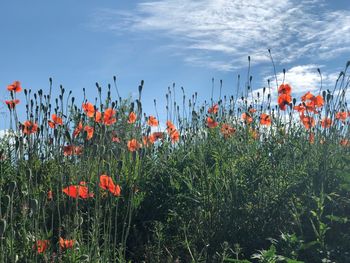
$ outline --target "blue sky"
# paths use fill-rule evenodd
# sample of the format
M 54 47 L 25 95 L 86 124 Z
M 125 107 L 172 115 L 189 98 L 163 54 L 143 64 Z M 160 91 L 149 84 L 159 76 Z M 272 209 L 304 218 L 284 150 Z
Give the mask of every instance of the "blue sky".
M 318 90 L 319 81 L 317 67 L 321 68 L 326 86 L 333 85 L 337 76 L 350 58 L 350 4 L 348 0 L 336 0 L 332 1 L 312 0 L 299 1 L 295 0 L 253 0 L 249 1 L 223 0 L 107 1 L 77 0 L 45 1 L 3 1 L 0 5 L 0 80 L 1 112 L 7 111 L 2 101 L 7 98 L 6 86 L 16 80 L 20 80 L 25 88 L 48 90 L 48 78 L 53 77 L 55 91 L 61 83 L 67 90 L 72 90 L 75 97 L 79 98 L 84 87 L 92 99 L 96 95 L 95 82 L 99 82 L 103 87 L 112 82 L 113 75 L 117 75 L 119 89 L 124 97 L 135 94 L 141 79 L 145 80 L 143 107 L 150 114 L 154 114 L 153 99 L 157 99 L 159 107 L 163 109 L 167 87 L 175 82 L 180 95 L 180 87 L 184 86 L 187 96 L 198 91 L 200 100 L 208 99 L 211 92 L 211 78 L 215 77 L 217 88 L 220 79 L 224 80 L 223 93 L 231 94 L 236 84 L 237 73 L 246 78 L 247 56 L 251 55 L 253 82 L 253 87 L 258 90 L 266 85 L 266 80 L 274 73 L 266 49 L 271 48 L 279 74 L 284 67 L 287 71 L 286 81 L 292 84 L 296 95 L 307 90 Z M 0 129 L 7 128 L 6 114 L 0 114 Z

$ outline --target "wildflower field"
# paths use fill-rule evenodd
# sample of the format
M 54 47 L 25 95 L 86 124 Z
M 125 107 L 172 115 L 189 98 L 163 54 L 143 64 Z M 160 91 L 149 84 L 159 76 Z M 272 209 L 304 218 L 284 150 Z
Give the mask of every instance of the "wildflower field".
M 8 132 L 0 141 L 0 262 L 253 262 L 350 262 L 350 110 L 346 100 L 350 81 L 349 62 L 332 89 L 324 89 L 320 80 L 319 93 L 315 94 L 306 91 L 302 97 L 294 97 L 292 85 L 272 81 L 260 92 L 254 92 L 249 81 L 246 85 L 238 84 L 231 96 L 221 96 L 221 86 L 213 88 L 220 91 L 220 96 L 199 104 L 196 93 L 188 96 L 184 89 L 170 88 L 166 94 L 166 116 L 158 116 L 157 104 L 154 100 L 154 112 L 143 112 L 142 95 L 148 88 L 141 80 L 137 99 L 120 98 L 115 76 L 111 85 L 102 88 L 96 83 L 96 100 L 86 100 L 85 93 L 76 98 L 61 86 L 58 98 L 52 98 L 51 92 L 53 87 L 51 78 L 46 91 L 40 90 L 35 93 L 17 81 L 7 86 L 9 100 L 4 101 L 11 117 Z M 16 113 L 19 107 L 25 107 L 25 118 Z M 175 94 L 182 99 L 176 102 Z M 112 99 L 112 92 L 119 95 Z

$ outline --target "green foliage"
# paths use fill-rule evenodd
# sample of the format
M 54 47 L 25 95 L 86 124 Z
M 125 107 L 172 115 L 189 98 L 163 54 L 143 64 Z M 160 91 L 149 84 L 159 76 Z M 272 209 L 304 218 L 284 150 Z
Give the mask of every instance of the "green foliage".
M 334 125 L 327 129 L 318 124 L 310 130 L 304 128 L 288 108 L 288 115 L 274 107 L 268 99 L 259 105 L 219 98 L 218 112 L 208 111 L 205 105 L 197 109 L 195 95 L 181 115 L 169 92 L 167 96 L 167 118 L 174 123 L 180 137 L 178 142 L 170 125 L 163 131 L 158 126 L 159 138 L 150 137 L 155 134 L 143 116 L 141 100 L 142 83 L 139 89 L 139 100 L 112 100 L 108 89 L 107 98 L 102 98 L 101 89 L 98 85 L 98 102 L 92 110 L 101 112 L 100 120 L 84 111 L 64 97 L 64 88 L 55 103 L 39 92 L 28 107 L 28 118 L 39 124 L 38 132 L 26 135 L 22 126 L 16 126 L 10 135 L 0 140 L 0 262 L 234 262 L 238 263 L 259 262 L 348 262 L 350 258 L 350 225 L 348 214 L 350 207 L 350 158 L 348 145 L 343 140 L 349 138 L 349 131 L 343 122 L 334 118 L 336 112 L 346 108 L 343 100 L 332 100 L 330 92 L 324 94 L 325 104 L 314 117 L 319 122 L 322 115 L 333 116 Z M 115 185 L 119 186 L 120 194 L 101 184 L 100 175 L 108 175 Z M 53 112 L 64 119 L 64 123 L 53 128 L 47 126 Z M 93 195 L 82 197 L 67 195 L 67 187 L 72 187 L 78 192 L 82 189 Z M 270 127 L 260 123 L 259 113 L 270 113 L 273 121 Z M 115 123 L 105 121 L 106 110 L 114 110 Z M 251 123 L 241 120 L 241 113 L 249 113 L 252 117 Z M 133 151 L 129 144 L 133 138 L 142 145 Z M 127 120 L 130 112 L 135 112 L 137 116 L 135 124 Z M 208 128 L 207 117 L 218 123 Z M 81 147 L 82 152 L 73 150 L 67 147 Z M 81 121 L 82 127 L 78 134 L 74 134 Z M 311 132 L 316 136 L 313 142 L 309 140 Z M 92 128 L 94 132 L 90 138 L 87 130 Z M 225 132 L 225 124 L 230 126 Z M 17 116 L 14 109 L 11 114 Z

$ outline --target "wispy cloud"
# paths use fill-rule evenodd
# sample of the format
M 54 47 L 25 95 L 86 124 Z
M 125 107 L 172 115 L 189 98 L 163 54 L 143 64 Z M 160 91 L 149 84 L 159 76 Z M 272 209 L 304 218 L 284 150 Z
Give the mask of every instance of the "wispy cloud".
M 171 42 L 170 45 L 176 45 L 181 49 L 185 59 L 189 63 L 229 71 L 246 64 L 246 58 L 250 54 L 254 63 L 264 62 L 268 60 L 267 49 L 272 49 L 275 58 L 283 63 L 292 62 L 302 58 L 328 59 L 346 53 L 350 52 L 350 21 L 350 10 L 329 10 L 323 0 L 307 0 L 303 1 L 295 0 L 252 0 L 248 1 L 234 0 L 164 0 L 139 3 L 134 11 L 128 12 L 117 10 L 100 10 L 94 25 L 98 28 L 115 31 L 121 33 L 123 29 L 134 32 L 153 32 L 169 38 Z

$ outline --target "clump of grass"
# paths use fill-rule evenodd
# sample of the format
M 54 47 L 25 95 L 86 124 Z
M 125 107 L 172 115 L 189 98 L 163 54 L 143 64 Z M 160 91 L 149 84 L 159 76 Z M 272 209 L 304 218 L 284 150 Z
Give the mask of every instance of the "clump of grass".
M 21 87 L 19 81 L 7 86 L 11 99 L 6 102 L 11 116 L 10 134 L 0 141 L 0 200 L 0 261 L 5 262 L 29 261 L 58 262 L 254 262 L 296 262 L 300 260 L 308 262 L 345 262 L 349 260 L 350 242 L 348 213 L 350 197 L 349 112 L 345 95 L 349 85 L 348 64 L 337 80 L 334 90 L 320 90 L 319 94 L 306 93 L 302 98 L 293 97 L 293 88 L 286 83 L 276 83 L 276 90 L 271 83 L 259 93 L 252 92 L 250 75 L 246 87 L 241 90 L 239 82 L 235 95 L 222 97 L 221 91 L 218 99 L 199 105 L 196 93 L 188 98 L 182 87 L 182 103 L 175 102 L 175 84 L 166 94 L 166 123 L 160 125 L 156 102 L 154 115 L 144 114 L 141 100 L 144 82 L 139 83 L 139 98 L 125 100 L 120 98 L 115 77 L 113 83 L 118 95 L 117 101 L 111 97 L 111 85 L 107 87 L 106 97 L 98 83 L 95 102 L 88 102 L 84 95 L 80 102 L 61 86 L 58 98 L 51 98 L 52 80 L 47 95 L 41 90 L 33 94 L 31 90 L 23 90 L 27 117 L 23 120 L 17 116 Z M 274 94 L 278 95 L 278 101 L 271 100 Z

